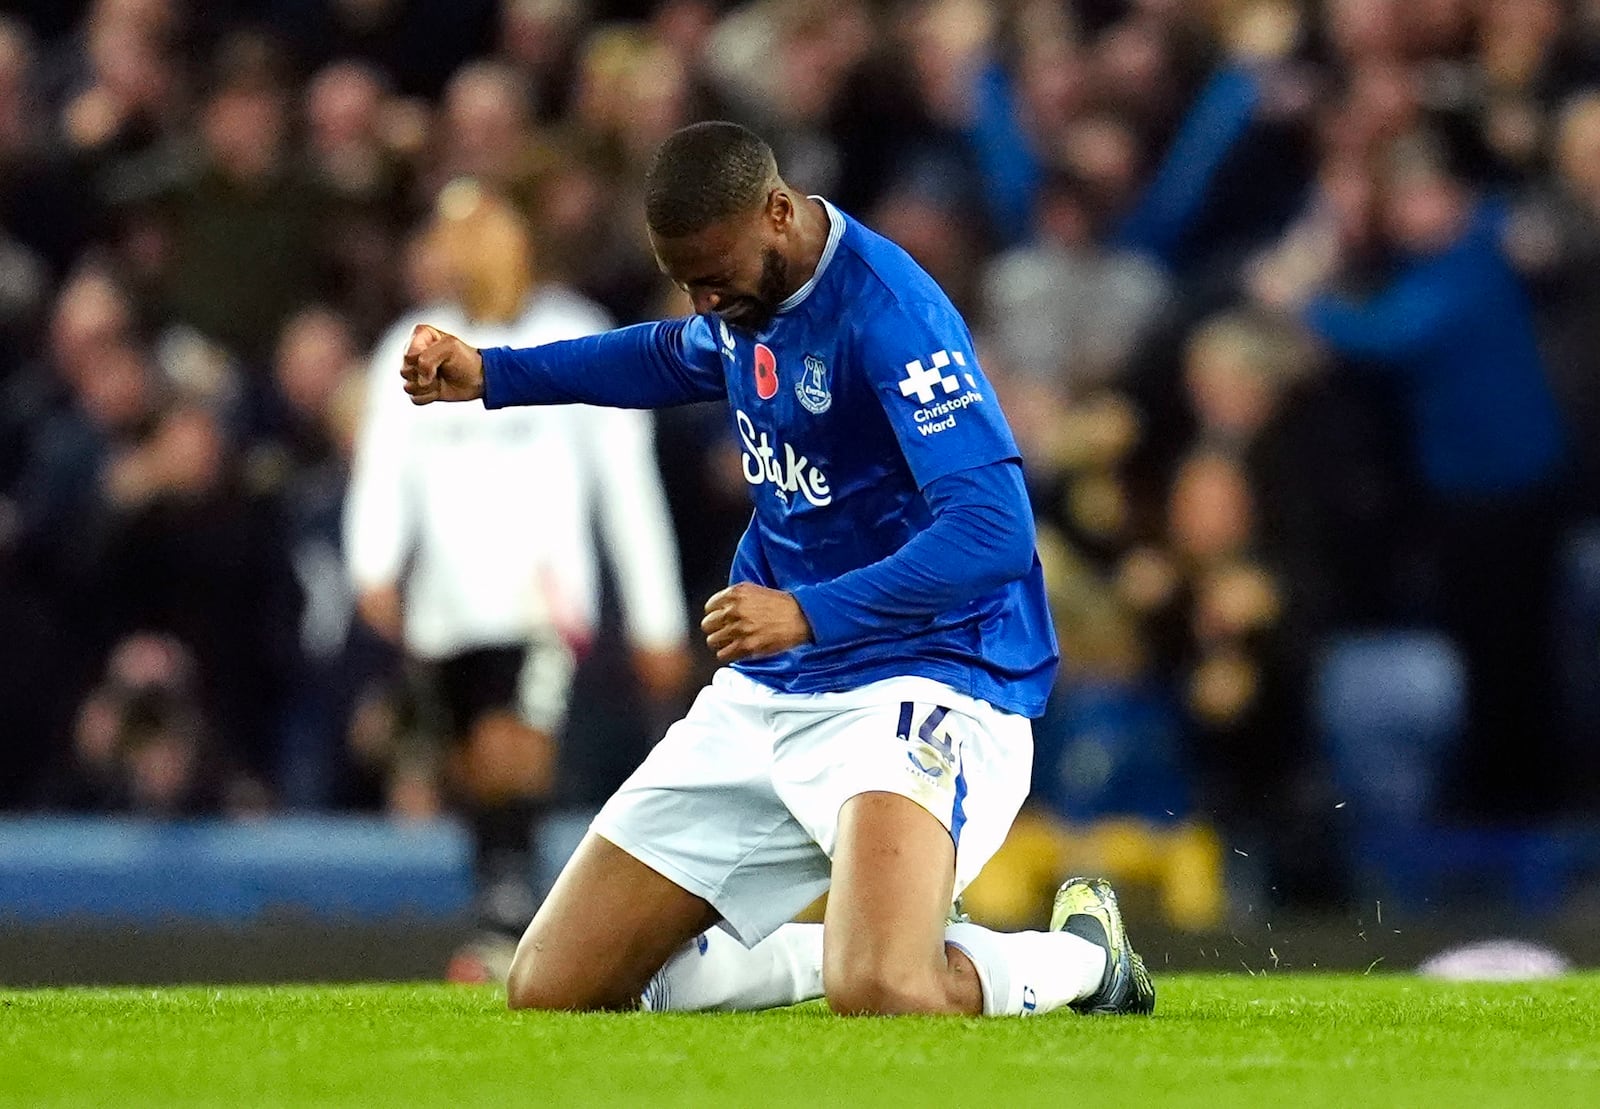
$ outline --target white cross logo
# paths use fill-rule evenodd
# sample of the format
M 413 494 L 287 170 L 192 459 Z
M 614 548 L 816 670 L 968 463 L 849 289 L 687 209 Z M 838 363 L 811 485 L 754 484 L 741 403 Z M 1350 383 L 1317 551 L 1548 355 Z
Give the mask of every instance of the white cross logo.
M 947 351 L 939 350 L 930 357 L 932 368 L 925 368 L 920 360 L 913 360 L 905 365 L 907 377 L 899 383 L 901 394 L 908 398 L 914 394 L 920 404 L 930 404 L 934 397 L 934 385 L 938 384 L 946 394 L 955 393 L 959 387 L 959 382 L 954 376 L 941 373 L 951 364 L 952 357 Z M 957 365 L 965 366 L 964 356 L 958 350 L 953 357 Z

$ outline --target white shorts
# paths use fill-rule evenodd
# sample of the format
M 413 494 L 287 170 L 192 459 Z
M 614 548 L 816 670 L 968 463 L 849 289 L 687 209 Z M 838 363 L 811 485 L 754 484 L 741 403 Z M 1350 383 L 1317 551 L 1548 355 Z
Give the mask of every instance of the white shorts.
M 909 797 L 943 823 L 956 843 L 955 893 L 959 894 L 1000 847 L 1029 789 L 1032 757 L 1031 721 L 917 676 L 885 680 L 844 692 L 809 694 L 780 693 L 724 668 L 596 816 L 591 830 L 715 907 L 729 932 L 751 947 L 799 913 L 829 888 L 839 811 L 846 800 L 865 792 L 884 791 Z

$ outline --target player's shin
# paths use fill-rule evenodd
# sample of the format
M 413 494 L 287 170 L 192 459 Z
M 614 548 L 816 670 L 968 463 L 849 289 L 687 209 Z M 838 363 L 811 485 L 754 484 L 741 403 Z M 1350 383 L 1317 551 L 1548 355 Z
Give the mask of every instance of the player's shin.
M 823 925 L 790 923 L 749 950 L 722 929 L 709 929 L 676 953 L 652 979 L 643 996 L 643 1008 L 653 1011 L 742 1011 L 768 1009 L 819 998 L 823 995 L 822 975 Z
M 947 944 L 965 954 L 976 969 L 983 997 L 983 1012 L 985 1016 L 1042 1014 L 1090 997 L 1100 989 L 1106 966 L 1106 950 L 1066 931 L 1001 933 L 969 923 L 949 924 L 945 934 Z
M 478 930 L 487 935 L 501 936 L 514 945 L 539 905 L 532 884 L 534 852 L 534 828 L 543 806 L 533 798 L 515 798 L 492 803 L 479 803 L 471 810 L 469 823 L 474 844 L 475 917 Z

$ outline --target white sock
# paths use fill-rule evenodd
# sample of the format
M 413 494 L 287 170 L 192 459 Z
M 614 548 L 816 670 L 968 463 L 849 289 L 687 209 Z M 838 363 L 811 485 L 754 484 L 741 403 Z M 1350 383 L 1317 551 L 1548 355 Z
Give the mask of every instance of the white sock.
M 983 1012 L 985 1016 L 1043 1014 L 1098 992 L 1106 966 L 1106 952 L 1100 947 L 1071 933 L 1030 931 L 1002 934 L 967 922 L 947 925 L 946 942 L 966 954 L 976 969 L 983 997 Z
M 674 955 L 652 979 L 642 998 L 646 1011 L 761 1010 L 822 997 L 823 925 L 790 923 L 783 926 L 749 950 L 721 928 L 709 929 Z

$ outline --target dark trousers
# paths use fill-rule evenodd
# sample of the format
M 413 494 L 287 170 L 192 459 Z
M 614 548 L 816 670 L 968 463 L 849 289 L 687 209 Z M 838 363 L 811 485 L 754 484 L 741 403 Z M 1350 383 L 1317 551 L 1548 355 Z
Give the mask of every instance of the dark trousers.
M 1552 635 L 1554 564 L 1562 517 L 1557 498 L 1542 492 L 1523 496 L 1435 502 L 1428 514 L 1424 546 L 1432 577 L 1435 618 L 1462 650 L 1469 673 L 1469 726 L 1453 775 L 1452 801 L 1463 817 L 1513 819 L 1551 812 L 1561 804 L 1563 774 L 1553 705 L 1555 693 Z

